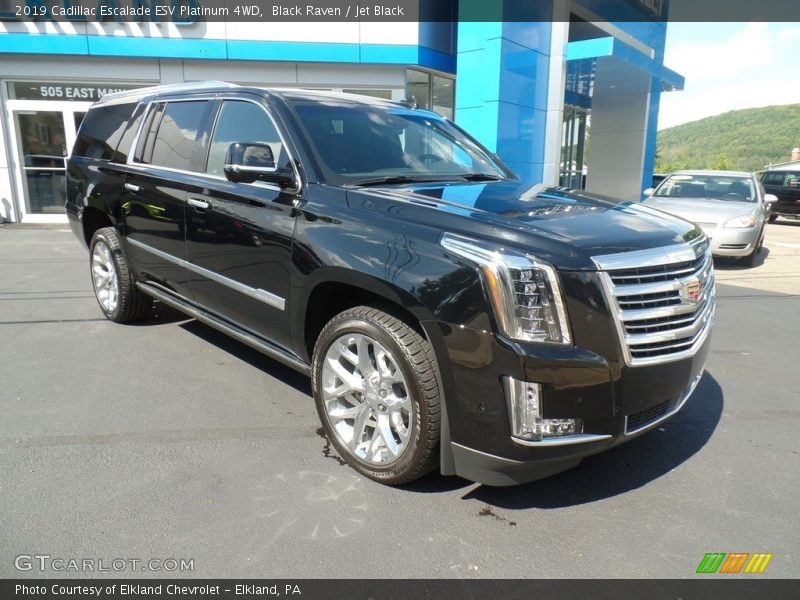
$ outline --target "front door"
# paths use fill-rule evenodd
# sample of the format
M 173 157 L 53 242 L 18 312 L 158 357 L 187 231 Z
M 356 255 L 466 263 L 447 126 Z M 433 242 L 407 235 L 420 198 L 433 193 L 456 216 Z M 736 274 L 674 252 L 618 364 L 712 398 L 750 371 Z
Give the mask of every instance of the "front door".
M 290 166 L 290 160 L 275 123 L 264 106 L 254 100 L 226 100 L 221 103 L 211 139 L 203 184 L 188 190 L 186 216 L 187 246 L 192 293 L 198 304 L 213 312 L 220 314 L 246 328 L 281 345 L 289 346 L 288 299 L 290 284 L 291 247 L 295 220 L 294 193 L 282 190 L 276 185 L 259 182 L 249 184 L 229 182 L 222 171 L 228 145 L 239 142 L 271 144 L 276 166 Z

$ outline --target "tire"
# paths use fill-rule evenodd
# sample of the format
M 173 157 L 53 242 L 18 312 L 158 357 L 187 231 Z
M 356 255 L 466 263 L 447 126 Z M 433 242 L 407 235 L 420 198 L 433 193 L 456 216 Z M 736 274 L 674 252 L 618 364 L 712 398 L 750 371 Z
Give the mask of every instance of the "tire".
M 774 223 L 777 219 L 779 215 L 775 214 L 770 214 L 768 217 L 768 223 Z
M 433 470 L 438 464 L 439 453 L 441 392 L 432 351 L 428 342 L 405 322 L 391 313 L 391 307 L 377 305 L 351 308 L 337 315 L 325 325 L 315 345 L 312 360 L 312 389 L 320 419 L 328 438 L 342 458 L 354 469 L 372 480 L 389 485 L 400 485 L 416 480 Z
M 132 272 L 122 251 L 118 234 L 113 227 L 105 227 L 96 231 L 90 242 L 90 274 L 96 299 L 105 316 L 110 320 L 117 323 L 126 323 L 143 319 L 149 314 L 152 306 L 152 298 L 144 294 L 136 288 Z
M 759 254 L 763 245 L 765 234 L 763 225 L 757 242 L 751 253 L 745 256 L 740 259 L 741 263 L 748 267 L 754 267 L 757 261 L 758 254 Z

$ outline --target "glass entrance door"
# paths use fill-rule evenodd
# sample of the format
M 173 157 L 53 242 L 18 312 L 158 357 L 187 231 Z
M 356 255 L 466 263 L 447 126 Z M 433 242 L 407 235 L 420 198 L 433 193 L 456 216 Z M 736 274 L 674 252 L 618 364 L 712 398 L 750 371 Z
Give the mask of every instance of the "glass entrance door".
M 564 112 L 562 136 L 560 185 L 572 189 L 585 189 L 585 180 L 584 176 L 587 132 L 587 113 L 583 110 L 565 107 Z
M 23 192 L 26 214 L 60 214 L 64 212 L 65 190 L 65 172 L 67 151 L 66 136 L 62 111 L 16 111 L 14 117 L 17 134 Z
M 64 206 L 66 198 L 66 162 L 76 137 L 76 132 L 88 108 L 88 103 L 73 103 L 9 100 L 11 130 L 15 139 L 15 154 L 14 159 L 18 204 L 21 220 L 31 222 L 62 222 L 66 220 Z

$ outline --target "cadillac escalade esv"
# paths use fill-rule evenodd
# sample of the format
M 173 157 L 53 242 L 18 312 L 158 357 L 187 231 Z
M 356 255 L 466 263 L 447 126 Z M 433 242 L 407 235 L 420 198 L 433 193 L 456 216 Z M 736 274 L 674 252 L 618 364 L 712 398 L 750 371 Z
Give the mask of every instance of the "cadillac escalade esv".
M 509 485 L 545 477 L 576 465 L 580 460 L 645 433 L 680 410 L 701 378 L 714 316 L 714 274 L 706 236 L 695 225 L 644 206 L 519 180 L 500 160 L 452 122 L 413 105 L 349 95 L 297 90 L 272 90 L 209 82 L 143 89 L 106 96 L 88 111 L 68 164 L 68 213 L 73 231 L 89 250 L 91 279 L 100 308 L 110 320 L 120 323 L 146 318 L 154 300 L 176 308 L 311 377 L 315 403 L 326 434 L 337 451 L 356 471 L 386 484 L 405 484 L 435 469 L 491 485 Z

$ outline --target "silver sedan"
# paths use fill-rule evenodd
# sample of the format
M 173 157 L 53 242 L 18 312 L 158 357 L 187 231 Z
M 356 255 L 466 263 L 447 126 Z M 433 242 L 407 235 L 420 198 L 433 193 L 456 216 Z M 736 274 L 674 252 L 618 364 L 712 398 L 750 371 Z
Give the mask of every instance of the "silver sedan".
M 679 171 L 670 175 L 655 189 L 646 190 L 647 197 L 642 201 L 645 205 L 691 221 L 699 225 L 710 238 L 712 255 L 738 257 L 751 267 L 754 263 L 764 241 L 765 223 L 768 217 L 770 204 L 778 199 L 765 193 L 761 183 L 749 172 L 699 170 L 694 171 Z

